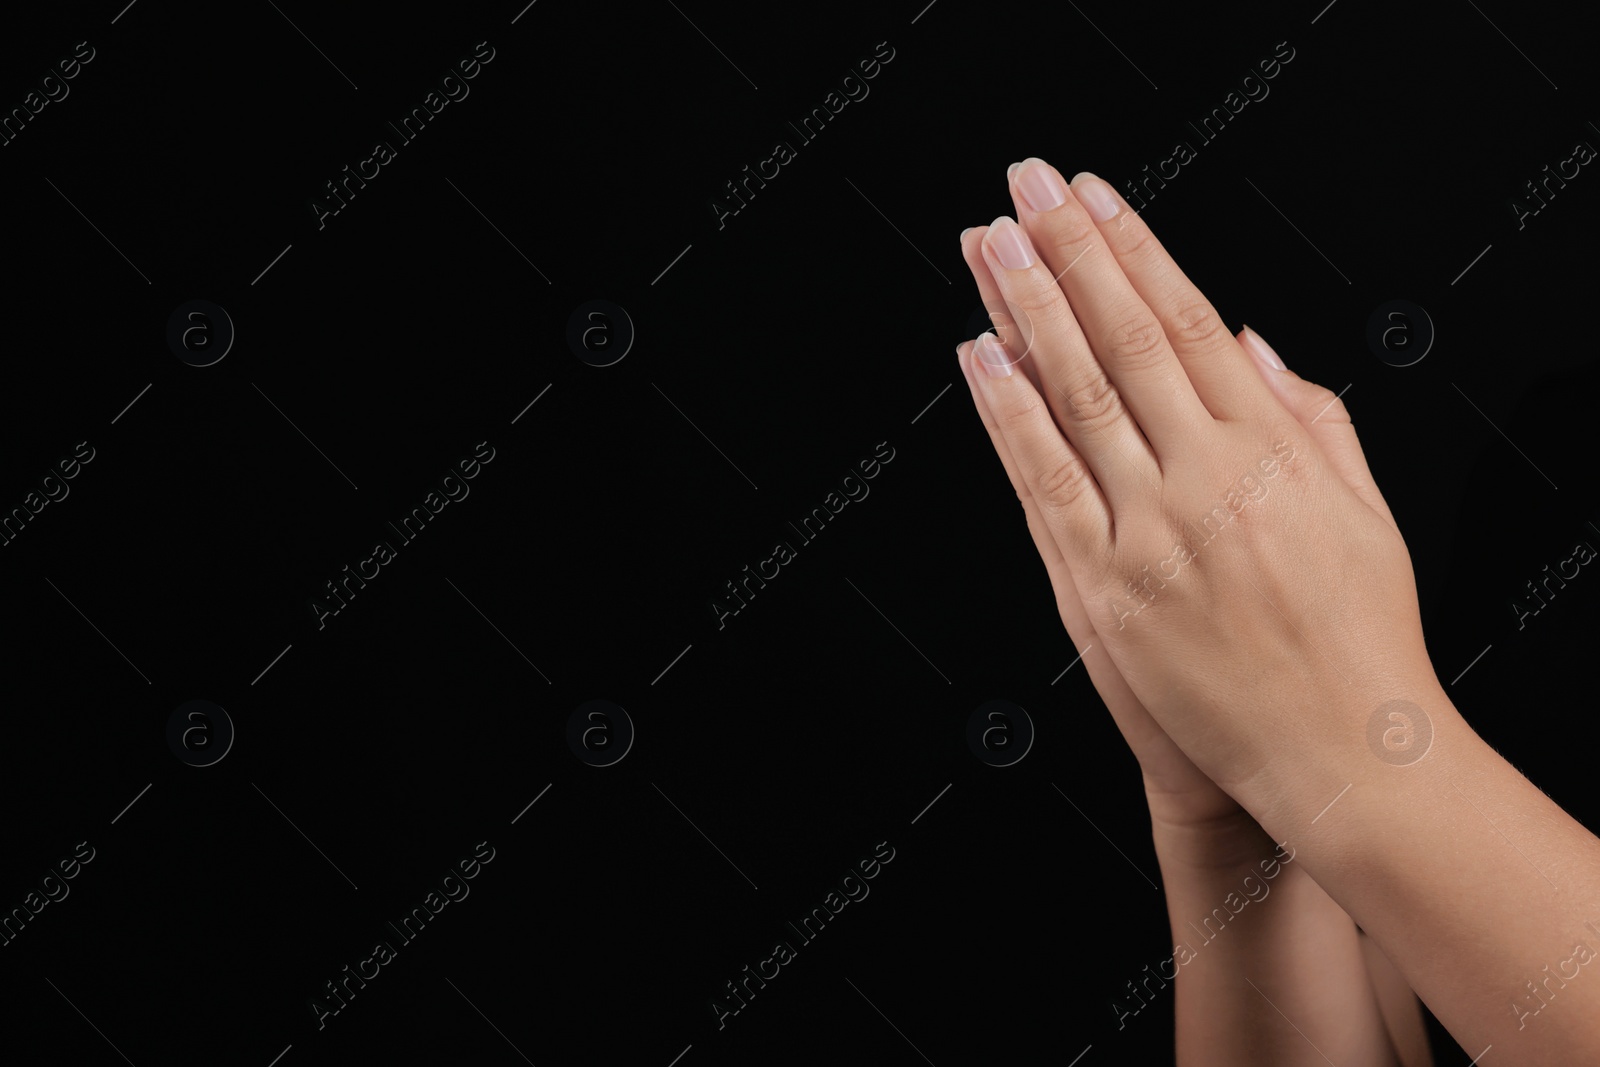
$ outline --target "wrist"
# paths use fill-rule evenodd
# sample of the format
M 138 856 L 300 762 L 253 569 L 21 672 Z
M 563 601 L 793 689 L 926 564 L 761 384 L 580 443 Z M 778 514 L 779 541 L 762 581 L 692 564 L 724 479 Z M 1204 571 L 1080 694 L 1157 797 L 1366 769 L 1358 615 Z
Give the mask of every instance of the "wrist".
M 1250 777 L 1230 787 L 1230 792 L 1276 839 L 1325 840 L 1337 834 L 1340 821 L 1332 817 L 1356 793 L 1388 796 L 1398 800 L 1410 790 L 1429 790 L 1448 769 L 1474 760 L 1487 747 L 1456 709 L 1432 676 L 1405 686 L 1361 687 L 1360 693 L 1304 706 L 1294 741 L 1285 744 Z
M 1165 876 L 1181 875 L 1185 877 L 1223 875 L 1236 876 L 1241 869 L 1254 866 L 1261 860 L 1272 855 L 1278 846 L 1251 814 L 1240 806 L 1230 812 L 1200 821 L 1164 817 L 1157 805 L 1151 804 L 1152 837 L 1158 860 Z
M 1573 947 L 1595 933 L 1593 901 L 1600 900 L 1600 843 L 1471 729 L 1440 690 L 1411 698 L 1431 734 L 1425 747 L 1369 745 L 1363 729 L 1358 742 L 1322 747 L 1311 760 L 1300 747 L 1278 757 L 1270 771 L 1235 794 L 1273 836 L 1296 849 L 1295 871 L 1310 878 L 1366 932 L 1460 1044 L 1474 1049 L 1520 1041 L 1528 1062 L 1577 1062 L 1576 1049 L 1594 1047 L 1600 994 L 1563 992 L 1575 1007 L 1530 1024 L 1527 1017 L 1541 1008 L 1539 967 L 1574 956 Z M 1326 707 L 1297 732 L 1297 741 L 1335 725 L 1364 721 L 1352 708 Z M 1406 724 L 1392 721 L 1387 728 L 1406 731 Z

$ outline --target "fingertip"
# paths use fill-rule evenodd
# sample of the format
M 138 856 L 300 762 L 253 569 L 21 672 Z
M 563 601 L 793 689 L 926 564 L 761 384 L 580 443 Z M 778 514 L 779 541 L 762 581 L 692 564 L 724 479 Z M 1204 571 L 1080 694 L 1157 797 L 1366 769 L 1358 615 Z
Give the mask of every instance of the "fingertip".
M 1246 324 L 1241 330 L 1240 342 L 1263 367 L 1279 372 L 1286 371 L 1285 364 L 1268 343 L 1257 333 Z
M 1011 376 L 1015 372 L 1017 360 L 1013 360 L 1005 347 L 996 334 L 986 331 L 974 341 L 970 358 L 973 363 L 973 374 L 977 377 L 977 370 L 981 368 L 984 373 L 981 377 L 998 379 Z
M 1074 195 L 1096 222 L 1102 223 L 1110 221 L 1122 210 L 1123 203 L 1120 197 L 1108 182 L 1089 171 L 1080 171 L 1071 178 L 1069 185 Z
M 969 227 L 962 231 L 959 244 L 964 258 L 968 259 L 970 267 L 974 262 L 980 264 L 984 263 L 982 252 L 982 244 L 989 228 L 986 224 L 973 227 Z

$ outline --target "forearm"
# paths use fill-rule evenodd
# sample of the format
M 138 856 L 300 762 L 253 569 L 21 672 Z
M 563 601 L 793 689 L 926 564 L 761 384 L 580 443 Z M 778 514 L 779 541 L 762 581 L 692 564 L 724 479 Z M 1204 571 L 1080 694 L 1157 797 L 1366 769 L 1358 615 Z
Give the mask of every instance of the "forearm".
M 1372 938 L 1470 1056 L 1492 1046 L 1507 1063 L 1555 1065 L 1594 1061 L 1600 1054 L 1600 972 L 1600 913 L 1600 842 L 1489 748 L 1460 717 L 1441 690 L 1420 687 L 1414 695 L 1433 731 L 1427 754 L 1414 762 L 1383 759 L 1365 744 L 1366 711 L 1356 702 L 1325 710 L 1312 729 L 1332 732 L 1306 746 L 1314 759 L 1292 752 L 1244 790 L 1239 798 L 1271 833 L 1296 848 L 1296 860 Z
M 1156 824 L 1153 829 L 1166 892 L 1174 948 L 1172 960 L 1157 965 L 1154 983 L 1148 973 L 1140 988 L 1148 997 L 1167 987 L 1160 978 L 1172 977 L 1179 1067 L 1265 1063 L 1290 1067 L 1336 1062 L 1392 1067 L 1398 1065 L 1354 923 L 1295 860 L 1291 849 L 1276 850 L 1270 838 L 1245 816 L 1242 826 L 1218 827 L 1215 833 L 1175 832 Z
M 1389 1034 L 1402 1067 L 1435 1067 L 1420 1001 L 1403 976 L 1372 939 L 1363 932 L 1360 939 L 1367 966 Z

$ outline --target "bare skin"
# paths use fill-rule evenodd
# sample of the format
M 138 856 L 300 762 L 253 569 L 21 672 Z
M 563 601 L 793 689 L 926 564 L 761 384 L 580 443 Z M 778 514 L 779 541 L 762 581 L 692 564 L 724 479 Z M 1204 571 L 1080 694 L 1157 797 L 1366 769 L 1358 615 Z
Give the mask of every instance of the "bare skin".
M 1364 951 L 1356 924 L 1298 868 L 1276 890 L 1280 891 L 1269 915 L 1262 909 L 1245 912 L 1227 928 L 1238 932 L 1186 965 L 1166 964 L 1184 975 L 1175 992 L 1181 1067 L 1258 1061 L 1292 1065 L 1324 1062 L 1319 1047 L 1333 1057 L 1385 1067 L 1433 1067 L 1416 996 L 1381 955 Z M 1198 940 L 1189 923 L 1202 920 L 1249 876 L 1276 853 L 1275 845 L 1250 815 L 1200 771 L 1153 722 L 1105 652 L 1095 648 L 1095 636 L 1065 570 L 1065 560 L 1048 535 L 1041 516 L 974 381 L 968 341 L 959 348 L 962 367 L 977 406 L 1018 497 L 1057 594 L 1062 619 L 1076 647 L 1089 649 L 1083 661 L 1141 766 L 1175 944 Z M 1002 325 L 1008 321 L 999 291 L 981 257 L 982 228 L 963 237 L 962 247 L 986 305 Z M 1275 1027 L 1268 1001 L 1298 1009 L 1293 1026 L 1283 1018 Z
M 1029 159 L 1010 176 L 1018 217 L 965 233 L 962 247 L 986 305 L 1010 327 L 959 348 L 960 365 L 1025 512 L 1068 632 L 1143 771 L 1174 930 L 1213 909 L 1278 842 L 1294 850 L 1272 889 L 1280 904 L 1249 907 L 1182 969 L 1176 991 L 1180 1064 L 1275 1062 L 1429 1063 L 1413 989 L 1473 1056 L 1492 1044 L 1510 1063 L 1578 1063 L 1600 1054 L 1600 980 L 1581 981 L 1600 946 L 1600 842 L 1478 739 L 1446 697 L 1425 651 L 1408 551 L 1371 475 L 1343 405 L 1330 391 L 1298 378 L 1248 330 L 1233 336 L 1139 218 L 1104 181 L 1082 173 L 1069 185 L 1044 161 Z M 1424 755 L 1395 757 L 1389 737 L 1417 742 Z

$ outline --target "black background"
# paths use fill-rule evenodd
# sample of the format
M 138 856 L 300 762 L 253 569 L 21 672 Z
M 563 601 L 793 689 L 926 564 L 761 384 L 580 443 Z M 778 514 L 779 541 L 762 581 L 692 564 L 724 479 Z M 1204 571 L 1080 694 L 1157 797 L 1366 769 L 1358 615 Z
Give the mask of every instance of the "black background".
M 86 839 L 96 859 L 0 953 L 8 1045 L 72 1063 L 335 1063 L 358 1057 L 478 1063 L 1016 1062 L 1040 1048 L 1068 1063 L 1168 1062 L 1171 999 L 1117 1026 L 1112 1000 L 1171 948 L 1137 767 L 1079 666 L 1017 505 L 953 358 L 980 308 L 955 235 L 1009 213 L 1005 166 L 1031 154 L 1123 184 L 1188 140 L 1199 151 L 1143 213 L 1234 329 L 1248 321 L 1302 375 L 1341 391 L 1412 553 L 1433 663 L 1450 696 L 1492 745 L 1593 828 L 1590 668 L 1599 580 L 1584 572 L 1520 630 L 1512 599 L 1596 532 L 1591 240 L 1600 192 L 1589 166 L 1520 227 L 1513 199 L 1582 141 L 1597 145 L 1590 43 L 1564 12 L 1525 5 L 1253 4 L 1175 11 L 1134 4 L 823 3 L 801 7 L 472 3 L 429 7 L 113 2 L 57 5 L 0 36 L 0 106 L 9 111 L 84 39 L 96 56 L 0 153 L 7 259 L 0 507 L 9 512 L 81 440 L 96 458 L 0 552 L 7 671 L 2 908 Z M 480 840 L 496 851 L 470 889 L 320 1030 L 308 1004 Z M 895 853 L 859 900 L 720 1031 L 708 1003 L 882 841 Z M 320 628 L 311 601 L 481 440 L 496 457 L 393 563 Z M 1021 763 L 988 767 L 966 746 L 967 717 L 990 698 L 1027 708 L 1038 735 Z M 166 744 L 167 717 L 191 698 L 223 706 L 238 734 L 222 762 L 186 767 Z M 190 367 L 166 345 L 168 315 L 192 298 L 225 307 L 238 336 L 221 363 Z M 567 747 L 568 716 L 594 698 L 625 707 L 638 734 L 622 762 L 595 769 Z M 1396 298 L 1424 307 L 1438 335 L 1420 363 L 1391 367 L 1365 341 L 1372 310 Z M 565 340 L 573 309 L 596 298 L 624 307 L 637 335 L 620 363 L 589 366 Z M 482 40 L 495 57 L 410 145 L 386 131 Z M 802 547 L 788 531 L 883 441 L 895 457 L 817 539 Z M 1282 41 L 1294 58 L 1209 145 L 1189 129 Z M 894 57 L 811 144 L 788 130 L 882 41 Z M 719 630 L 711 601 L 783 539 L 799 556 Z M 397 157 L 320 229 L 309 202 L 385 138 Z M 711 203 L 781 140 L 798 156 L 720 228 Z M 1470 1059 L 1436 1028 L 1440 1064 Z

